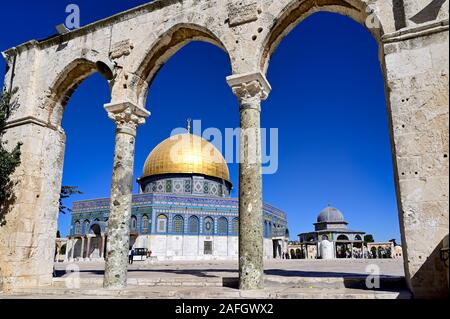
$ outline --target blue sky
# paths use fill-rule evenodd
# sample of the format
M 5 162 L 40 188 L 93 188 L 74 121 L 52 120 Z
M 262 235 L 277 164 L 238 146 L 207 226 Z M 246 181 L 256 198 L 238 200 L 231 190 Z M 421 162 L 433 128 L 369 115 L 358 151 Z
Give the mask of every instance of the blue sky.
M 312 16 L 295 28 L 281 44 L 273 56 L 267 76 L 274 90 L 262 107 L 262 127 L 279 129 L 279 169 L 276 174 L 263 176 L 264 201 L 287 211 L 292 240 L 299 232 L 310 231 L 319 212 L 329 203 L 341 210 L 352 228 L 374 234 L 376 240 L 400 239 L 387 115 L 383 81 L 376 42 L 365 28 L 348 18 L 330 13 L 320 13 Z M 239 112 L 237 102 L 224 80 L 231 73 L 228 58 L 224 52 L 210 44 L 195 42 L 183 48 L 163 67 L 150 88 L 147 107 L 152 114 L 147 123 L 138 130 L 135 167 L 135 178 L 139 177 L 148 153 L 177 127 L 186 126 L 186 118 L 201 119 L 203 127 L 232 128 L 239 127 Z M 78 185 L 84 194 L 73 199 L 78 200 L 109 196 L 114 145 L 114 125 L 106 116 L 103 104 L 109 102 L 109 90 L 106 81 L 97 74 L 84 81 L 73 96 L 64 115 L 63 126 L 67 135 L 67 142 L 63 181 L 63 185 Z M 44 38 L 54 33 L 54 26 L 65 21 L 65 6 L 73 1 L 19 1 L 1 3 L 2 11 L 10 13 L 0 18 L 0 28 L 7 31 L 0 34 L 0 51 L 32 39 Z M 91 1 L 79 0 L 82 26 L 147 1 Z M 59 227 L 63 235 L 69 232 L 70 216 L 60 216 Z M 230 172 L 235 188 L 232 196 L 237 196 L 238 166 L 231 163 Z M 5 68 L 5 61 L 0 61 L 1 79 Z M 65 203 L 71 205 L 71 199 Z

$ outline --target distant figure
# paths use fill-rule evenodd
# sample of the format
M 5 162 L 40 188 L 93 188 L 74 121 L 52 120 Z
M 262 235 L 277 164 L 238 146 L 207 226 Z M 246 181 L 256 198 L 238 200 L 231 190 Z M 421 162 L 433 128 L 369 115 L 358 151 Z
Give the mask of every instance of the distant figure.
M 150 249 L 147 254 L 147 257 L 150 258 L 152 254 L 152 252 Z
M 129 251 L 129 264 L 131 264 L 132 266 L 134 257 L 134 252 L 132 248 L 130 248 Z

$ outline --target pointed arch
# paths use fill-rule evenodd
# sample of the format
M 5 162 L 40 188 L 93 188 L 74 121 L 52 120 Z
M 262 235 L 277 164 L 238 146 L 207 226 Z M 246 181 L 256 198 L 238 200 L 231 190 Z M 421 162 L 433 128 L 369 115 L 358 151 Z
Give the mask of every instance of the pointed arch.
M 364 26 L 368 29 L 380 44 L 381 37 L 384 33 L 383 26 L 377 14 L 362 0 L 307 0 L 303 1 L 291 0 L 289 4 L 284 8 L 274 21 L 276 21 L 263 41 L 263 45 L 258 59 L 261 70 L 266 74 L 271 57 L 274 52 L 283 39 L 300 23 L 312 14 L 322 11 L 336 13 L 350 17 Z M 369 27 L 366 22 L 369 22 L 377 27 Z
M 157 41 L 145 55 L 142 61 L 140 62 L 135 75 L 138 81 L 136 90 L 138 105 L 145 105 L 149 88 L 157 74 L 165 63 L 182 48 L 191 42 L 196 41 L 206 42 L 215 45 L 224 51 L 230 60 L 229 53 L 220 39 L 211 31 L 201 26 L 188 23 L 181 23 L 172 27 L 159 36 Z
M 96 63 L 84 58 L 77 58 L 65 66 L 59 74 L 46 93 L 45 101 L 43 107 L 47 112 L 47 121 L 50 127 L 61 127 L 64 110 L 73 94 L 85 79 L 97 72 L 97 68 Z

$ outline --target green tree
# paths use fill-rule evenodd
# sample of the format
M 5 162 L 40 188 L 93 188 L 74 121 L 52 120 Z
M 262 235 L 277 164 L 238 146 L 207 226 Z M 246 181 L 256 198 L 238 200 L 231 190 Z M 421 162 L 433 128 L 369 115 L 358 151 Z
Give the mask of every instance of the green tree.
M 375 242 L 373 235 L 369 234 L 368 234 L 364 236 L 364 242 L 367 246 L 367 243 L 371 243 Z
M 11 179 L 11 175 L 15 172 L 16 168 L 20 165 L 21 149 L 22 143 L 18 143 L 9 151 L 5 149 L 7 142 L 3 140 L 6 124 L 12 113 L 18 106 L 17 100 L 13 97 L 17 93 L 17 89 L 15 89 L 10 92 L 4 92 L 0 93 L 0 226 L 3 226 L 6 222 L 6 215 L 10 210 L 11 206 L 15 199 L 13 188 L 16 183 Z
M 77 186 L 62 186 L 60 195 L 59 204 L 59 212 L 62 214 L 70 213 L 71 209 L 65 206 L 64 205 L 64 200 L 74 195 L 84 194 L 78 189 L 78 187 Z

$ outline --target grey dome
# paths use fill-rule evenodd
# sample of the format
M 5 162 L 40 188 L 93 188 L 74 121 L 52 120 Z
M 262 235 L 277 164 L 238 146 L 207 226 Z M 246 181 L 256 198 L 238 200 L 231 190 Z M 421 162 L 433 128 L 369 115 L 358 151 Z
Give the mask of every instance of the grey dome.
M 332 207 L 328 207 L 321 211 L 317 219 L 318 224 L 319 223 L 330 222 L 345 222 L 343 214 L 336 208 Z

